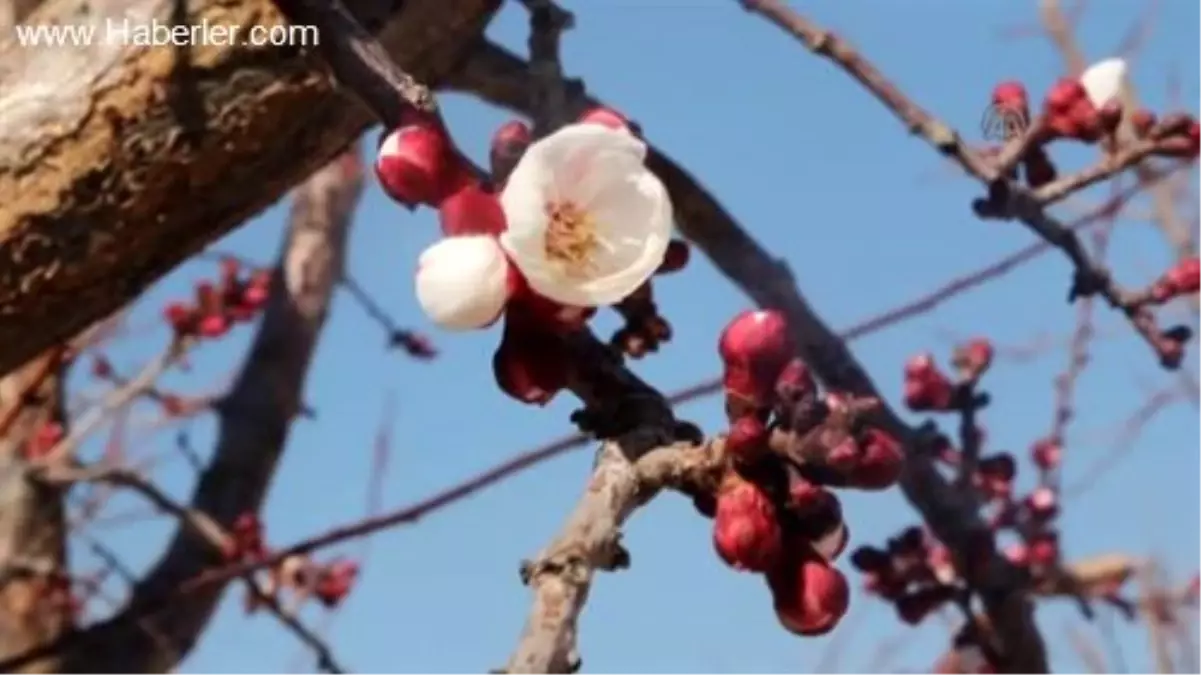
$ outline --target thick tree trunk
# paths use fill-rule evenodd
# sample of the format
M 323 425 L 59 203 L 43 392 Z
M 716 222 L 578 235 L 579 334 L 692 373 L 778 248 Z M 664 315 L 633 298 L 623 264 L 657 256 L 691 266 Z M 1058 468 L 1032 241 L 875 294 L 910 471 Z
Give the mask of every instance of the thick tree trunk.
M 0 423 L 6 427 L 0 434 L 0 659 L 11 657 L 58 638 L 72 626 L 69 588 L 61 585 L 69 571 L 66 565 L 66 527 L 62 489 L 31 480 L 23 451 L 44 424 L 62 420 L 62 367 L 58 354 L 46 353 L 0 379 Z M 62 665 L 54 655 L 24 665 L 22 672 L 57 672 Z
M 90 44 L 53 48 L 0 44 L 0 373 L 6 373 L 49 346 L 76 333 L 136 296 L 144 287 L 207 244 L 263 209 L 342 150 L 368 126 L 371 118 L 348 96 L 338 91 L 311 52 L 293 45 L 264 47 L 194 44 L 185 49 L 108 44 L 102 38 L 109 19 L 182 23 L 242 26 L 244 36 L 252 25 L 277 25 L 281 19 L 270 0 L 193 0 L 184 18 L 163 0 L 49 0 L 25 22 L 95 26 L 99 33 Z M 402 0 L 391 12 L 378 34 L 400 64 L 425 82 L 436 83 L 455 65 L 465 47 L 476 41 L 500 0 Z

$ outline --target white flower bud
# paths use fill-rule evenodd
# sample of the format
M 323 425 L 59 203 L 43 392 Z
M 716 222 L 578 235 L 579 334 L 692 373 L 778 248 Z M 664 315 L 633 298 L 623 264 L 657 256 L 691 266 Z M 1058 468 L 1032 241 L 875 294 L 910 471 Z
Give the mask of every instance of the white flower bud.
M 415 277 L 416 298 L 426 315 L 439 327 L 450 330 L 469 330 L 487 327 L 498 319 L 508 299 L 508 262 L 503 251 L 494 237 L 483 235 L 445 237 L 426 249 L 420 256 Z
M 1118 96 L 1124 83 L 1127 71 L 1127 64 L 1122 58 L 1110 58 L 1096 63 L 1087 68 L 1081 75 L 1079 80 L 1092 104 L 1099 109 Z

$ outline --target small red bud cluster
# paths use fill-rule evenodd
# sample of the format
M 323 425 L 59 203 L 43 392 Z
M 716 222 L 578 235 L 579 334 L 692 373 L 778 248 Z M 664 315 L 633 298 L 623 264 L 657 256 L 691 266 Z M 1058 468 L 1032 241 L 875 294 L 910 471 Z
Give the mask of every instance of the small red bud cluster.
M 866 590 L 893 603 L 900 618 L 908 624 L 915 625 L 947 603 L 953 601 L 965 591 L 947 548 L 928 533 L 917 527 L 911 527 L 888 540 L 884 548 L 865 546 L 856 549 L 851 556 L 852 565 L 862 573 Z
M 1196 257 L 1190 257 L 1179 261 L 1158 279 L 1150 288 L 1151 301 L 1157 304 L 1163 304 L 1183 295 L 1196 294 L 1201 287 L 1201 261 Z
M 44 459 L 65 437 L 65 430 L 59 422 L 53 421 L 45 421 L 39 424 L 22 448 L 22 456 L 27 461 L 33 462 Z
M 928 353 L 921 353 L 910 358 L 906 363 L 904 369 L 904 402 L 912 411 L 947 411 L 952 409 L 954 386 L 950 379 L 939 369 L 932 355 Z
M 171 302 L 164 310 L 164 317 L 177 338 L 196 337 L 207 339 L 217 339 L 227 334 L 234 324 L 251 322 L 266 305 L 271 283 L 271 273 L 267 270 L 256 270 L 243 277 L 241 264 L 233 258 L 222 259 L 219 283 L 204 280 L 196 283 L 194 299 L 191 303 L 183 302 Z
M 278 601 L 280 593 L 285 589 L 299 598 L 315 597 L 326 609 L 334 609 L 342 603 L 352 590 L 359 575 L 359 563 L 343 558 L 336 558 L 324 564 L 316 564 L 305 555 L 290 555 L 270 569 L 265 583 L 258 588 L 260 592 Z M 252 591 L 246 595 L 244 608 L 247 613 L 254 613 L 261 604 L 260 594 Z
M 228 563 L 263 560 L 268 554 L 268 550 L 265 544 L 263 526 L 257 515 L 246 511 L 238 516 L 230 528 L 230 537 L 226 544 L 223 554 Z
M 728 465 L 712 502 L 698 497 L 698 509 L 714 518 L 713 537 L 716 553 L 732 568 L 765 575 L 779 622 L 788 630 L 799 635 L 821 635 L 833 629 L 848 609 L 849 589 L 845 576 L 833 565 L 850 539 L 840 502 L 830 487 L 849 487 L 876 491 L 896 483 L 903 459 L 898 442 L 883 431 L 863 425 L 861 416 L 876 403 L 833 393 L 822 394 L 807 365 L 795 353 L 784 317 L 776 311 L 745 311 L 728 323 L 719 341 L 729 427 L 723 448 Z
M 386 133 L 380 143 L 375 170 L 385 193 L 409 209 L 421 204 L 437 209 L 444 237 L 475 235 L 499 236 L 508 227 L 499 200 L 504 181 L 533 140 L 530 128 L 524 122 L 512 121 L 501 126 L 493 135 L 489 154 L 494 183 L 482 183 L 455 145 L 439 120 L 416 114 L 401 127 Z M 524 403 L 544 405 L 567 386 L 572 364 L 560 336 L 579 329 L 597 312 L 595 307 L 573 307 L 554 302 L 534 292 L 515 266 L 509 266 L 508 299 L 497 320 L 504 319 L 503 338 L 493 357 L 493 372 L 498 385 L 507 395 Z M 577 121 L 635 130 L 623 115 L 605 107 L 585 112 Z M 672 246 L 658 273 L 664 274 L 680 269 L 687 262 L 687 246 L 681 241 Z M 642 326 L 652 331 L 655 345 L 671 335 L 665 323 Z
M 969 587 L 964 578 L 973 578 L 995 551 L 995 535 L 1004 531 L 1015 533 L 1019 542 L 1004 549 L 1003 554 L 1013 565 L 1022 568 L 1032 584 L 1054 572 L 1060 558 L 1058 534 L 1054 525 L 1060 509 L 1056 491 L 1046 481 L 1023 495 L 1014 495 L 1018 466 L 1013 454 L 1001 451 L 984 454 L 985 432 L 968 413 L 979 410 L 988 399 L 975 388 L 994 360 L 994 349 L 987 339 L 975 338 L 955 348 L 950 362 L 955 370 L 954 379 L 940 371 L 929 353 L 910 358 L 905 367 L 905 399 L 910 409 L 924 411 L 961 411 L 973 425 L 962 429 L 963 440 L 976 454 L 969 484 L 986 510 L 991 529 L 960 547 L 954 560 L 949 549 L 927 532 L 914 526 L 887 541 L 884 547 L 863 546 L 852 553 L 852 563 L 864 576 L 866 589 L 893 604 L 903 622 L 918 624 L 941 606 L 964 599 Z M 1030 451 L 1032 461 L 1043 475 L 1058 468 L 1063 457 L 1059 440 L 1046 437 L 1034 443 Z M 930 445 L 932 456 L 953 471 L 964 471 L 964 452 L 954 447 L 947 436 L 938 434 Z M 986 659 L 961 672 L 993 672 Z M 974 638 L 963 643 L 971 654 L 981 653 Z
M 1106 135 L 1113 133 L 1121 119 L 1122 111 L 1120 104 L 1116 101 L 1108 102 L 1098 109 L 1090 99 L 1084 85 L 1076 78 L 1063 78 L 1055 83 L 1047 93 L 1043 105 L 1046 141 L 1056 138 L 1067 138 L 1093 144 Z
M 955 380 L 940 370 L 932 354 L 920 353 L 907 360 L 904 367 L 904 400 L 907 407 L 916 412 L 945 412 L 957 410 L 964 404 L 958 384 L 973 385 L 988 371 L 994 356 L 994 351 L 990 340 L 977 336 L 957 346 L 953 351 L 951 363 L 957 373 Z
M 1019 163 L 1024 172 L 1026 183 L 1036 189 L 1055 180 L 1059 173 L 1046 151 L 1047 144 L 1058 139 L 1069 139 L 1091 144 L 1104 140 L 1111 143 L 1124 116 L 1128 116 L 1131 128 L 1137 138 L 1154 140 L 1156 144 L 1153 155 L 1193 159 L 1201 152 L 1201 126 L 1194 117 L 1181 113 L 1173 113 L 1159 120 L 1154 113 L 1144 109 L 1125 111 L 1119 99 L 1094 103 L 1084 83 L 1080 78 L 1062 78 L 1049 89 L 1044 99 L 1041 118 L 1031 121 L 1029 99 L 1024 85 L 1015 81 L 1005 81 L 995 85 L 991 96 L 993 108 L 1000 113 L 1008 126 L 1018 127 L 1013 132 L 1031 132 L 1029 143 Z
M 359 573 L 358 562 L 338 557 L 324 564 L 316 564 L 304 555 L 290 555 L 267 569 L 266 581 L 249 590 L 244 599 L 244 608 L 247 613 L 256 612 L 262 602 L 260 593 L 277 600 L 280 592 L 286 589 L 302 597 L 315 597 L 325 608 L 335 608 L 342 602 L 353 588 Z M 263 526 L 256 514 L 248 512 L 238 516 L 230 528 L 230 538 L 223 553 L 228 563 L 261 561 L 269 557 L 270 551 L 265 542 Z

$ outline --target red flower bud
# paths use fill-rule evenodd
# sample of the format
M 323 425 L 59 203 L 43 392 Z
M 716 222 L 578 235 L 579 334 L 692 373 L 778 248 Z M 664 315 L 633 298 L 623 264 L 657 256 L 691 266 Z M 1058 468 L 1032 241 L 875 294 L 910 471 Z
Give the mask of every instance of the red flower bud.
M 766 575 L 773 599 L 773 605 L 779 621 L 789 631 L 799 635 L 810 636 L 822 635 L 833 629 L 845 614 L 849 605 L 849 587 L 843 574 L 810 550 L 802 554 L 793 554 L 783 559 Z
M 23 455 L 26 460 L 36 460 L 46 457 L 65 436 L 64 428 L 58 422 L 47 421 L 40 424 L 25 445 Z
M 182 334 L 189 333 L 193 330 L 196 319 L 196 315 L 193 309 L 189 306 L 178 302 L 174 302 L 165 307 L 163 314 L 164 318 L 167 322 L 177 334 Z
M 994 351 L 990 341 L 986 338 L 981 337 L 972 339 L 956 348 L 952 358 L 953 365 L 967 376 L 972 377 L 977 377 L 984 373 L 991 364 L 994 355 Z
M 1013 565 L 1019 567 L 1024 567 L 1028 565 L 1030 561 L 1030 552 L 1028 547 L 1023 543 L 1018 542 L 1006 547 L 1001 554 Z
M 532 141 L 531 130 L 523 121 L 513 120 L 501 126 L 493 135 L 490 151 L 490 164 L 493 175 L 507 178 Z
M 825 464 L 831 468 L 841 473 L 847 473 L 857 466 L 861 460 L 862 451 L 858 443 L 853 437 L 847 436 L 829 449 L 825 457 Z
M 359 572 L 359 565 L 353 561 L 339 559 L 326 566 L 319 572 L 314 588 L 314 594 L 325 607 L 334 607 L 341 603 L 351 590 Z
M 689 261 L 690 257 L 690 248 L 686 242 L 681 240 L 672 240 L 669 244 L 665 253 L 663 261 L 656 272 L 657 275 L 669 274 L 683 269 Z
M 495 194 L 485 191 L 477 182 L 469 182 L 462 185 L 452 194 L 445 197 L 438 205 L 440 227 L 444 235 L 451 236 L 482 234 L 498 235 L 506 229 L 506 220 L 498 198 Z
M 794 352 L 784 317 L 778 312 L 770 310 L 757 310 L 740 313 L 724 329 L 719 339 L 719 353 L 725 367 L 723 379 L 727 393 L 750 401 L 760 406 L 767 403 L 780 373 Z
M 807 396 L 815 394 L 817 390 L 817 386 L 809 368 L 801 358 L 793 358 L 780 373 L 775 384 L 775 394 L 781 401 L 795 401 Z
M 790 472 L 788 486 L 788 505 L 791 511 L 799 515 L 804 515 L 812 512 L 826 505 L 837 498 L 827 490 L 805 478 L 797 472 Z
M 1058 512 L 1058 501 L 1055 492 L 1046 486 L 1042 486 L 1035 489 L 1028 494 L 1024 503 L 1031 516 L 1037 519 L 1044 520 L 1051 518 Z
M 1052 564 L 1059 558 L 1059 549 L 1058 536 L 1054 533 L 1049 532 L 1036 535 L 1028 541 L 1029 561 L 1032 565 L 1047 566 Z
M 728 454 L 737 461 L 745 463 L 750 463 L 762 457 L 767 451 L 768 431 L 764 423 L 757 415 L 746 415 L 736 419 L 732 425 L 726 440 L 725 449 Z
M 104 355 L 97 355 L 93 357 L 91 373 L 93 377 L 100 379 L 107 379 L 112 377 L 114 370 L 110 361 Z
M 604 107 L 596 107 L 585 112 L 578 119 L 578 123 L 590 123 L 599 124 L 614 129 L 630 129 L 629 119 L 622 114 L 612 109 Z
M 556 336 L 527 321 L 511 315 L 506 320 L 501 342 L 493 357 L 493 371 L 497 382 L 502 391 L 518 401 L 540 405 L 546 404 L 561 390 L 567 387 L 571 364 L 562 344 Z
M 775 507 L 768 496 L 758 486 L 731 473 L 727 477 L 717 498 L 717 507 L 714 520 L 713 539 L 716 550 L 722 560 L 735 569 L 756 572 L 765 572 L 776 564 L 781 555 L 782 535 Z
M 249 283 L 243 291 L 240 298 L 242 304 L 252 310 L 257 310 L 261 308 L 265 305 L 269 295 L 269 287 Z
M 994 87 L 991 98 L 994 106 L 1010 113 L 1015 113 L 1028 120 L 1029 114 L 1027 93 L 1023 83 L 1015 81 L 1004 81 Z
M 375 164 L 375 170 L 382 188 L 393 199 L 410 208 L 420 204 L 434 205 L 441 201 L 444 194 L 450 159 L 450 144 L 443 130 L 433 123 L 421 123 L 405 126 L 387 133 L 382 137 Z
M 230 323 L 226 316 L 222 314 L 209 314 L 200 319 L 197 331 L 203 337 L 212 339 L 224 336 L 230 330 Z
M 851 483 L 856 487 L 866 490 L 882 490 L 892 486 L 898 481 L 904 466 L 904 456 L 899 442 L 884 431 L 874 428 L 869 428 L 862 435 L 862 455 L 858 464 L 851 473 Z
M 1035 465 L 1044 471 L 1053 469 L 1058 467 L 1062 460 L 1062 448 L 1054 439 L 1045 438 L 1037 441 L 1031 446 L 1031 458 Z
M 1156 115 L 1151 111 L 1144 109 L 1137 109 L 1130 116 L 1130 122 L 1132 129 L 1137 136 L 1141 138 L 1146 136 L 1157 123 Z
M 904 370 L 904 399 L 907 406 L 914 411 L 940 411 L 949 409 L 953 392 L 953 386 L 949 379 L 938 370 L 931 355 L 926 352 L 912 357 L 906 362 Z
M 1085 88 L 1077 78 L 1062 78 L 1054 84 L 1048 92 L 1044 104 L 1049 113 L 1066 112 L 1073 108 L 1077 102 L 1083 100 L 1087 101 L 1087 94 Z
M 1150 289 L 1151 299 L 1155 302 L 1161 304 L 1184 294 L 1196 293 L 1201 285 L 1201 265 L 1196 257 L 1191 257 L 1178 262 L 1153 283 Z

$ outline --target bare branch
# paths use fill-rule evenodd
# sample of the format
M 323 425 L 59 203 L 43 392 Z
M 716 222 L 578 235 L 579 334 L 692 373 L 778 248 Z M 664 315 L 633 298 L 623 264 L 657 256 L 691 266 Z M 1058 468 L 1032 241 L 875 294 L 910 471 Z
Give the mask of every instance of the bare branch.
M 258 512 L 285 446 L 290 426 L 301 409 L 301 396 L 314 348 L 327 315 L 330 299 L 340 279 L 348 230 L 362 186 L 361 168 L 353 149 L 314 175 L 296 192 L 289 229 L 273 279 L 272 292 L 259 329 L 237 380 L 219 408 L 219 438 L 213 458 L 198 481 L 189 510 L 205 514 L 221 527 L 227 529 L 240 514 Z M 192 647 L 214 612 L 224 584 L 215 584 L 172 605 L 170 613 L 146 611 L 176 587 L 222 561 L 209 542 L 182 527 L 163 556 L 134 590 L 126 609 L 109 620 L 88 630 L 67 652 L 67 666 L 95 670 L 165 671 L 171 669 Z M 137 626 L 141 619 L 171 641 L 169 650 L 147 639 L 147 632 Z

